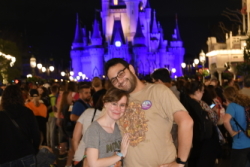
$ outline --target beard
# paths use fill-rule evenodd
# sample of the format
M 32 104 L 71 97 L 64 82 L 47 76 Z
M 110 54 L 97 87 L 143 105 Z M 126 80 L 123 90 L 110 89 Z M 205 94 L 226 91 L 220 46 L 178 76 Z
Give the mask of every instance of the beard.
M 130 71 L 128 72 L 130 72 L 130 76 L 129 78 L 125 78 L 123 82 L 118 84 L 117 88 L 128 92 L 129 93 L 133 92 L 136 87 L 137 84 L 137 80 L 135 75 Z M 126 87 L 123 86 L 124 82 L 126 82 Z

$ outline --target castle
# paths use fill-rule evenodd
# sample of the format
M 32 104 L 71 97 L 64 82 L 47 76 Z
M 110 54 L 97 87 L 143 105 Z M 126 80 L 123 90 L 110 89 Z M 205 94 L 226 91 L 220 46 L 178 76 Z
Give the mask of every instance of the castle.
M 101 13 L 102 23 L 102 28 L 96 17 L 94 21 L 92 33 L 87 34 L 87 29 L 81 27 L 78 16 L 77 15 L 76 24 L 75 35 L 70 54 L 71 56 L 72 67 L 74 72 L 74 78 L 81 72 L 90 79 L 96 76 L 101 78 L 104 74 L 104 63 L 112 58 L 122 58 L 134 66 L 138 75 L 144 76 L 150 74 L 154 69 L 161 68 L 167 68 L 170 70 L 175 69 L 173 76 L 182 76 L 182 70 L 181 65 L 185 51 L 180 35 L 178 26 L 177 17 L 176 20 L 176 27 L 172 36 L 172 41 L 164 40 L 163 30 L 160 24 L 156 19 L 156 12 L 151 10 L 149 0 L 102 0 L 102 9 Z

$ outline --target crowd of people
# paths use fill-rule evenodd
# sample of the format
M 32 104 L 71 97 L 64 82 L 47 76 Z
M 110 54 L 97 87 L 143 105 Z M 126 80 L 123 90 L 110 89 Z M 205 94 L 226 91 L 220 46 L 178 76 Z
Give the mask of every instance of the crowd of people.
M 245 134 L 247 123 L 245 112 L 250 103 L 250 77 L 244 76 L 244 88 L 230 80 L 221 86 L 216 78 L 207 79 L 205 83 L 195 80 L 180 79 L 172 81 L 168 70 L 164 68 L 153 71 L 151 75 L 151 81 L 144 82 L 137 77 L 134 67 L 122 59 L 115 58 L 108 61 L 105 65 L 105 70 L 108 80 L 104 82 L 96 76 L 90 83 L 82 83 L 70 82 L 66 84 L 36 85 L 23 86 L 17 85 L 10 85 L 5 88 L 1 96 L 0 115 L 0 132 L 1 136 L 0 141 L 0 167 L 15 166 L 56 166 L 56 158 L 67 161 L 65 167 L 79 166 L 88 167 L 106 166 L 111 167 L 141 167 L 214 167 L 223 157 L 226 150 L 230 158 L 231 167 L 246 167 L 249 159 L 250 151 L 250 139 Z M 231 149 L 230 151 L 223 149 L 225 145 Z M 58 158 L 54 153 L 57 148 Z

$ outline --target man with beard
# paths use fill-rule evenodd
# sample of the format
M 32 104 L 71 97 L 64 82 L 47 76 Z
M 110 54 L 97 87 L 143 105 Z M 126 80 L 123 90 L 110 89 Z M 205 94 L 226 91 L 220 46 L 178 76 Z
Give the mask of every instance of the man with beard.
M 80 116 L 86 109 L 90 107 L 89 103 L 91 98 L 91 90 L 90 86 L 86 85 L 82 85 L 79 90 L 79 99 L 74 103 L 70 117 L 71 121 L 77 121 L 77 120 Z
M 193 121 L 186 110 L 168 87 L 161 84 L 150 84 L 141 82 L 135 74 L 135 68 L 122 59 L 118 58 L 114 58 L 105 63 L 105 70 L 108 77 L 114 87 L 126 91 L 130 92 L 129 104 L 123 117 L 119 121 L 119 126 L 123 135 L 129 132 L 130 138 L 130 144 L 127 155 L 124 160 L 124 167 L 184 167 L 188 157 L 191 146 L 193 133 Z M 174 121 L 178 126 L 178 152 L 176 155 L 176 150 L 171 135 L 171 130 Z

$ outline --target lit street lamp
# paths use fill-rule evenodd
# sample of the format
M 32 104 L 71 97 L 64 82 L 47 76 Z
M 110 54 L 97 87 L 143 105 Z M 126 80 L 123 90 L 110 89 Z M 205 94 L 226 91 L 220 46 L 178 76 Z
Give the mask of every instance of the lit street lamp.
M 204 66 L 206 59 L 205 53 L 203 51 L 202 49 L 199 55 L 200 62 L 202 63 L 202 70 L 203 80 L 203 84 L 205 82 L 205 78 L 203 74 L 204 70 Z
M 64 77 L 66 73 L 63 71 L 61 72 L 61 76 L 63 76 Z
M 33 54 L 30 59 L 30 65 L 32 69 L 32 74 L 35 75 L 35 70 L 34 69 L 36 66 L 36 59 Z
M 182 64 L 181 62 L 181 66 L 183 70 L 185 76 L 185 72 L 186 64 L 184 61 Z
M 53 72 L 54 70 L 54 66 L 50 66 L 49 68 L 50 72 Z

